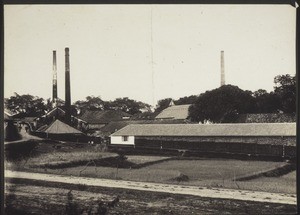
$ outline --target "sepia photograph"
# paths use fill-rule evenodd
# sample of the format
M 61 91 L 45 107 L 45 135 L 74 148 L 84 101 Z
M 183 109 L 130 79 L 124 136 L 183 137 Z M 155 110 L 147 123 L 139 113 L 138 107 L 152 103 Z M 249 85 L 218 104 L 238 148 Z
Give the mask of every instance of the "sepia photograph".
M 6 215 L 53 215 L 128 215 L 139 214 L 159 215 L 280 214 L 297 214 L 296 169 L 297 156 L 296 145 L 296 7 L 286 4 L 133 4 L 5 4 L 4 9 L 4 208 Z

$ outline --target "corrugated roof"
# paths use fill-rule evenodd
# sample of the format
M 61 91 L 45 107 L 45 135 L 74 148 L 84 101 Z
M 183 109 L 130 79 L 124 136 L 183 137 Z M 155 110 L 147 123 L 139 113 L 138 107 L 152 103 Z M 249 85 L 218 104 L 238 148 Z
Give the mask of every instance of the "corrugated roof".
M 59 120 L 55 120 L 44 132 L 50 134 L 82 134 L 82 132 L 64 123 Z
M 139 136 L 296 136 L 296 123 L 242 123 L 240 124 L 145 124 L 139 125 L 135 124 L 129 125 L 116 132 L 111 135 L 113 136 L 122 136 L 126 135 Z
M 118 110 L 87 110 L 89 111 L 85 111 L 83 115 L 79 118 L 82 120 L 88 123 L 93 124 L 99 124 L 108 123 L 112 121 L 121 120 L 124 118 L 122 117 L 130 117 L 131 115 L 122 111 Z
M 154 118 L 158 119 L 187 119 L 188 115 L 188 110 L 190 106 L 190 104 L 186 104 L 188 105 L 174 105 L 169 107 L 165 109 Z

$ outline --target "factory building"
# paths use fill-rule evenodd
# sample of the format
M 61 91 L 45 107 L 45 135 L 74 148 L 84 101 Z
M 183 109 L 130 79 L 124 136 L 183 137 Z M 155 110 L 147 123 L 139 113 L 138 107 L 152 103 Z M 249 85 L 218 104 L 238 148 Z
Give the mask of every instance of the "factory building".
M 296 148 L 296 123 L 244 123 L 240 124 L 155 124 L 129 125 L 112 134 L 111 137 L 111 147 L 127 147 L 144 149 L 167 150 L 184 150 L 196 152 L 228 153 L 286 157 L 294 157 Z

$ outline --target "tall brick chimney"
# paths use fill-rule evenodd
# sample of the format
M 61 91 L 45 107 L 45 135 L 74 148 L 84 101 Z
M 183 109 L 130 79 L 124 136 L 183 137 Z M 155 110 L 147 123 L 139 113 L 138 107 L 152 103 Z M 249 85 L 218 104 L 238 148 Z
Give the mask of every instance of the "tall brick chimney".
M 70 70 L 69 53 L 69 48 L 65 48 L 65 112 L 65 121 L 67 124 L 71 124 L 71 99 L 70 82 Z
M 221 51 L 221 86 L 225 85 L 225 71 L 224 56 L 224 51 Z
M 52 106 L 53 108 L 57 106 L 57 96 L 58 98 L 57 93 L 57 72 L 56 57 L 56 52 L 54 49 L 53 54 L 53 84 L 52 99 Z

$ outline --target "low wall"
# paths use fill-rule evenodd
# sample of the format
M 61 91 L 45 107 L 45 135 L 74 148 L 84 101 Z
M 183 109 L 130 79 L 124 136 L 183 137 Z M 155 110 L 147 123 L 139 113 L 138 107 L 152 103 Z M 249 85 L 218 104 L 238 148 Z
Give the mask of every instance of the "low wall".
M 149 149 L 172 150 L 177 150 L 196 152 L 219 153 L 226 153 L 239 154 L 261 156 L 268 156 L 281 157 L 292 158 L 296 157 L 296 145 L 291 145 L 292 139 L 285 138 L 286 141 L 282 141 L 280 145 L 279 143 L 280 138 L 266 138 L 261 140 L 268 140 L 259 142 L 255 141 L 251 142 L 252 138 L 247 140 L 243 139 L 226 138 L 214 139 L 214 141 L 208 141 L 211 139 L 203 139 L 197 141 L 197 138 L 187 138 L 181 137 L 177 138 L 165 137 L 158 138 L 148 137 L 135 137 L 135 144 L 134 148 L 140 149 L 145 148 Z M 242 140 L 239 143 L 238 140 Z M 289 145 L 286 143 L 289 142 Z
M 292 146 L 296 146 L 296 137 L 283 137 L 279 136 L 269 137 L 259 137 L 261 136 L 253 137 L 183 137 L 171 136 L 153 137 L 149 137 L 146 136 L 142 137 L 135 137 L 136 140 L 142 139 L 143 140 L 154 140 L 155 142 L 160 141 L 179 141 L 192 143 L 193 142 L 199 143 L 204 142 L 204 143 L 208 142 L 213 143 L 211 142 L 220 143 L 245 143 L 262 144 L 281 145 Z

